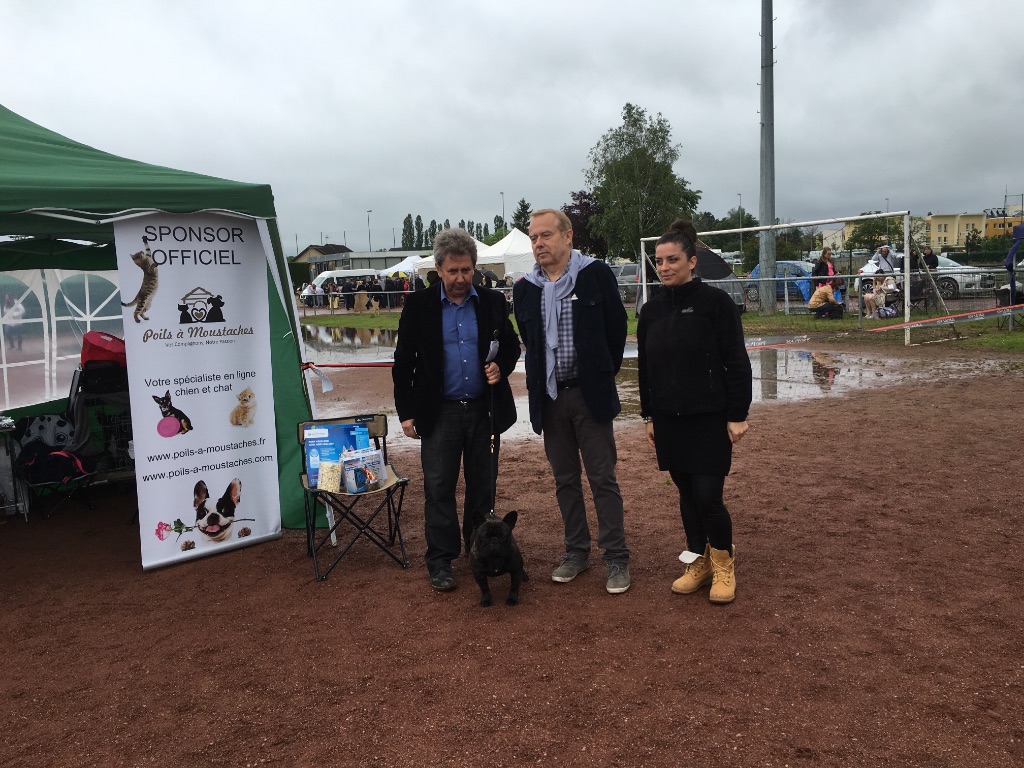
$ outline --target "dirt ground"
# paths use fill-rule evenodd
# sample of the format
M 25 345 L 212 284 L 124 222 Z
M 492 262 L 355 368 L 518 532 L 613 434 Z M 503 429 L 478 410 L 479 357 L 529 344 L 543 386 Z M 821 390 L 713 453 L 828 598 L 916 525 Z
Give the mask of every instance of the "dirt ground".
M 0 653 L 0 764 L 7 766 L 294 766 L 335 765 L 792 766 L 806 765 L 981 766 L 1024 765 L 1024 652 L 1020 423 L 1024 360 L 1007 360 L 996 373 L 951 344 L 900 351 L 926 374 L 909 385 L 864 389 L 810 402 L 756 404 L 726 488 L 736 530 L 738 598 L 728 607 L 710 605 L 706 590 L 686 597 L 669 593 L 684 542 L 673 488 L 657 470 L 636 416 L 616 422 L 634 586 L 622 596 L 607 595 L 600 562 L 569 585 L 548 578 L 561 550 L 560 522 L 539 437 L 504 444 L 496 510 L 520 513 L 516 531 L 531 576 L 517 607 L 503 605 L 508 577 L 495 581 L 496 606 L 483 610 L 464 559 L 456 563 L 457 590 L 440 595 L 429 588 L 424 567 L 421 478 L 416 445 L 393 435 L 391 460 L 411 480 L 403 526 L 413 568 L 404 570 L 361 541 L 325 582 L 315 583 L 302 532 L 288 530 L 280 540 L 143 574 L 131 495 L 115 489 L 95 493 L 96 510 L 66 505 L 48 519 L 12 520 L 0 529 Z M 354 410 L 391 406 L 389 370 L 339 371 L 334 395 Z

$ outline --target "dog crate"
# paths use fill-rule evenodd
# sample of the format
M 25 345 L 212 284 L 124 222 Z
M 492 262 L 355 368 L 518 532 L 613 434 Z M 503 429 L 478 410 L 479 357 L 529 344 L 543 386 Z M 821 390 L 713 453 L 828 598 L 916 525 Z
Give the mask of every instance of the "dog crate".
M 115 362 L 101 361 L 88 361 L 77 371 L 71 390 L 70 407 L 76 430 L 76 452 L 94 463 L 98 481 L 113 481 L 133 478 L 134 474 L 134 461 L 132 457 L 132 426 L 126 369 Z
M 131 456 L 130 449 L 133 437 L 130 411 L 120 406 L 111 404 L 100 398 L 85 396 L 82 400 L 81 406 L 85 411 L 89 436 L 90 453 L 96 457 L 96 471 L 100 479 L 114 480 L 130 478 L 134 473 L 134 462 Z

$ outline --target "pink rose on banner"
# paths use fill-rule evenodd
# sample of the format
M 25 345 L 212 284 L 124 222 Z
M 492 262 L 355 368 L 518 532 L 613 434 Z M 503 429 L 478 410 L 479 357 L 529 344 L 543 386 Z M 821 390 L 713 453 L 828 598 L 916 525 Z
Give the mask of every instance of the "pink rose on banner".
M 162 541 L 166 540 L 172 533 L 176 533 L 179 539 L 183 533 L 191 532 L 195 526 L 191 526 L 185 525 L 181 519 L 175 519 L 172 525 L 162 521 L 157 524 L 155 535 Z

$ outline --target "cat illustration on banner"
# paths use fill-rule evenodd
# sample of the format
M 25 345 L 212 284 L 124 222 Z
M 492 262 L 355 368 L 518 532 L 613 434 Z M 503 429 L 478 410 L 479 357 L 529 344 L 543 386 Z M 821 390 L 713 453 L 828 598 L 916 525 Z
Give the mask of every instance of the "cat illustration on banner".
M 232 425 L 249 427 L 253 424 L 255 420 L 254 416 L 256 407 L 255 394 L 251 388 L 248 386 L 237 395 L 238 405 L 234 407 L 229 415 L 229 420 Z
M 143 237 L 144 250 L 131 254 L 130 258 L 142 271 L 143 277 L 140 287 L 134 299 L 130 303 L 121 302 L 122 307 L 134 307 L 133 317 L 136 323 L 140 323 L 140 317 L 145 320 L 150 320 L 146 314 L 152 306 L 153 298 L 158 287 L 158 276 L 157 265 L 154 260 L 148 245 L 149 241 L 147 237 Z

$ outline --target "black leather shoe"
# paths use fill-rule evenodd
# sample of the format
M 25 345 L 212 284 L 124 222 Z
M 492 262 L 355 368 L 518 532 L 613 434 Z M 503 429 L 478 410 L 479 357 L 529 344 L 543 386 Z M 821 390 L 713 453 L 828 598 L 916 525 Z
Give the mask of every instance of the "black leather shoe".
M 450 591 L 455 589 L 456 585 L 454 577 L 450 569 L 441 568 L 430 575 L 430 581 L 431 585 L 435 590 L 442 591 Z

